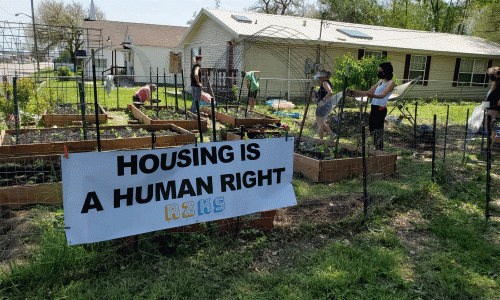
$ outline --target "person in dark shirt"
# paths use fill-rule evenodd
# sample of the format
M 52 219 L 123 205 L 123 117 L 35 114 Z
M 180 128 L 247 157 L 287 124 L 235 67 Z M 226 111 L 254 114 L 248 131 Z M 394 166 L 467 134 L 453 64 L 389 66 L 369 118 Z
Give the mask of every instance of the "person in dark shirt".
M 497 142 L 495 140 L 496 135 L 495 128 L 496 118 L 498 117 L 500 109 L 500 84 L 499 86 L 500 78 L 500 67 L 493 67 L 488 70 L 488 74 L 489 78 L 493 83 L 491 88 L 487 94 L 486 100 L 490 105 L 488 109 L 487 115 L 491 115 L 491 123 L 486 125 L 491 127 L 492 131 L 491 134 L 492 144 Z
M 199 103 L 201 96 L 202 85 L 201 80 L 201 67 L 202 57 L 203 56 L 200 55 L 196 56 L 196 62 L 193 66 L 191 70 L 191 75 L 190 75 L 192 91 L 193 99 L 192 105 L 190 109 L 191 113 L 197 113 L 197 104 Z

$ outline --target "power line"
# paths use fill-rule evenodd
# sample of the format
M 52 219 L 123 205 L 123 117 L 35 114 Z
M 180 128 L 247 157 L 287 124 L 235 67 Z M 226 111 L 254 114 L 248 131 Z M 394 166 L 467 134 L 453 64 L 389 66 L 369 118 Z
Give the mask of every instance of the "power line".
M 12 16 L 14 16 L 14 15 L 10 13 L 1 7 L 0 8 L 0 9 L 4 11 L 6 13 Z

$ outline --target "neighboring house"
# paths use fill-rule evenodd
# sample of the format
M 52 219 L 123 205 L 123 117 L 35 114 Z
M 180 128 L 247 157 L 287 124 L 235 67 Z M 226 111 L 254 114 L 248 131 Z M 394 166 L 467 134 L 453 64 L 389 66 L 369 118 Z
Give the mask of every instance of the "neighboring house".
M 337 57 L 347 54 L 359 59 L 366 55 L 388 56 L 393 65 L 395 76 L 402 81 L 420 76 L 424 79 L 412 91 L 412 97 L 464 98 L 483 99 L 488 89 L 487 67 L 500 65 L 500 45 L 477 37 L 338 22 L 298 17 L 242 12 L 235 12 L 207 9 L 202 9 L 181 41 L 183 52 L 183 67 L 185 73 L 190 71 L 193 56 L 200 54 L 204 56 L 202 67 L 208 75 L 212 67 L 220 68 L 221 61 L 226 60 L 225 69 L 233 71 L 228 75 L 237 77 L 240 70 L 261 70 L 261 78 L 276 78 L 289 81 L 311 78 L 304 70 L 312 62 L 324 67 L 334 68 L 330 62 Z M 279 89 L 293 94 L 289 84 L 285 89 L 269 79 L 269 96 L 275 96 Z M 297 91 L 295 97 L 303 97 L 303 91 Z M 311 49 L 320 49 L 320 56 Z M 240 53 L 243 57 L 237 58 Z
M 186 27 L 144 24 L 124 22 L 99 20 L 95 21 L 87 20 L 83 23 L 85 28 L 94 29 L 99 29 L 102 33 L 99 38 L 93 36 L 94 41 L 89 42 L 89 49 L 86 56 L 90 56 L 90 49 L 95 49 L 97 59 L 96 63 L 97 75 L 99 78 L 103 75 L 127 75 L 134 78 L 134 82 L 150 82 L 150 76 L 154 77 L 152 82 L 156 82 L 157 69 L 162 83 L 164 72 L 169 76 L 168 82 L 173 80 L 169 79 L 173 75 L 169 71 L 171 53 L 176 53 L 181 52 L 177 47 L 182 37 L 187 31 Z

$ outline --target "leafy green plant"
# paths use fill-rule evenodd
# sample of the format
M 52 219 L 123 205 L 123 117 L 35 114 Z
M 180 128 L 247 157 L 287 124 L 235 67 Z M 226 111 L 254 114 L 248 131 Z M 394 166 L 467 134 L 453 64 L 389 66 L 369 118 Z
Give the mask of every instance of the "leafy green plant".
M 61 67 L 57 69 L 56 75 L 61 78 L 58 79 L 62 81 L 67 81 L 71 79 L 70 77 L 74 75 L 74 74 L 70 69 L 69 67 Z
M 333 91 L 342 91 L 344 85 L 347 66 L 349 66 L 348 83 L 348 89 L 367 90 L 378 81 L 377 75 L 378 69 L 378 65 L 384 62 L 390 61 L 389 58 L 383 57 L 376 57 L 372 56 L 368 57 L 364 57 L 360 60 L 355 59 L 351 54 L 338 57 L 335 61 L 335 69 L 330 80 L 333 86 Z M 394 77 L 397 85 L 400 82 Z

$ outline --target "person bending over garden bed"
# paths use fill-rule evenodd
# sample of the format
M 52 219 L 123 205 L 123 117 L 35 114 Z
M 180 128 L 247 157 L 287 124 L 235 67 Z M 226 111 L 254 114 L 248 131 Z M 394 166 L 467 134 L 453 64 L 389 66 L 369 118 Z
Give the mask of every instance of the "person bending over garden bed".
M 148 84 L 138 90 L 133 96 L 133 102 L 138 102 L 143 103 L 150 100 L 152 105 L 152 94 L 155 90 L 156 92 L 157 86 L 154 84 Z

